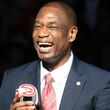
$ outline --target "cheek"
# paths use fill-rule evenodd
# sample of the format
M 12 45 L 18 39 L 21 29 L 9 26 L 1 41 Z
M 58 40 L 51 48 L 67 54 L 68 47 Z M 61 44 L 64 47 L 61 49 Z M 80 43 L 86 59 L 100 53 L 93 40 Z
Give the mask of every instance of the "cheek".
M 32 37 L 34 44 L 35 46 L 36 44 L 36 42 L 38 38 L 36 33 L 34 32 L 33 31 Z
M 56 46 L 58 51 L 59 50 L 61 53 L 64 49 L 65 51 L 65 48 L 68 48 L 68 38 L 67 40 L 66 36 L 59 36 L 56 41 Z
M 34 29 L 32 36 L 33 39 L 36 39 L 37 37 L 38 31 L 37 33 Z
M 37 39 L 37 35 L 35 31 L 33 31 L 32 37 L 35 48 L 36 48 L 37 44 L 36 43 Z

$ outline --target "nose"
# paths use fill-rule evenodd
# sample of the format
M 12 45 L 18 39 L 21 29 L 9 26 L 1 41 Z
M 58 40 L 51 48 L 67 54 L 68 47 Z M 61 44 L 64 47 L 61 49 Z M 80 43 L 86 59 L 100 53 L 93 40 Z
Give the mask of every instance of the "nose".
M 44 27 L 40 29 L 38 33 L 38 36 L 41 37 L 48 37 L 49 35 L 49 30 L 45 27 Z

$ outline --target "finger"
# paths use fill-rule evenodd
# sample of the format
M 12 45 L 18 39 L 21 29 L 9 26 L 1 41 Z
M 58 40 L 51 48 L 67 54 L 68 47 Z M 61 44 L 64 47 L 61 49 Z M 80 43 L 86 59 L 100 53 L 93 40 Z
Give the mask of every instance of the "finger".
M 20 101 L 20 100 L 22 97 L 22 95 L 17 95 L 19 96 L 15 96 L 11 104 L 10 105 L 10 110 L 15 110 L 13 108 L 14 104 L 15 104 Z
M 13 99 L 12 104 L 17 103 L 15 102 L 19 102 L 23 95 L 21 94 L 18 95 L 14 97 L 16 98 Z
M 34 106 L 21 106 L 23 107 L 19 107 L 14 110 L 35 110 L 37 108 Z
M 34 106 L 29 106 L 17 107 L 10 108 L 10 110 L 37 110 L 35 106 L 33 105 Z
M 22 102 L 18 102 L 14 104 L 12 108 L 14 109 L 12 110 L 15 110 L 19 108 L 21 109 L 19 110 L 23 109 L 24 110 L 25 107 L 25 109 L 26 110 L 27 107 L 28 109 L 28 107 L 33 109 L 33 106 L 35 109 L 34 102 L 32 101 L 24 101 Z

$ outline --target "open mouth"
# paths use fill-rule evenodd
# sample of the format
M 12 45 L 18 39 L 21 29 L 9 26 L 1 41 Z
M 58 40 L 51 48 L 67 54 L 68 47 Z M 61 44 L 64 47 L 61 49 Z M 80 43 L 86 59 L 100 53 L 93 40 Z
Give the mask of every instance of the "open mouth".
M 37 44 L 41 47 L 45 48 L 53 46 L 53 43 L 47 42 L 40 42 Z

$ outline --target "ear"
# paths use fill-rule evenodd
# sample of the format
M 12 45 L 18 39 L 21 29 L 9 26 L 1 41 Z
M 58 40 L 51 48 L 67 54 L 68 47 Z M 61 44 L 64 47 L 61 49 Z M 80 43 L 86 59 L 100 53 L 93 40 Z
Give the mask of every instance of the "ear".
M 69 42 L 73 42 L 76 38 L 76 37 L 78 30 L 77 26 L 72 26 L 72 27 L 69 32 Z

